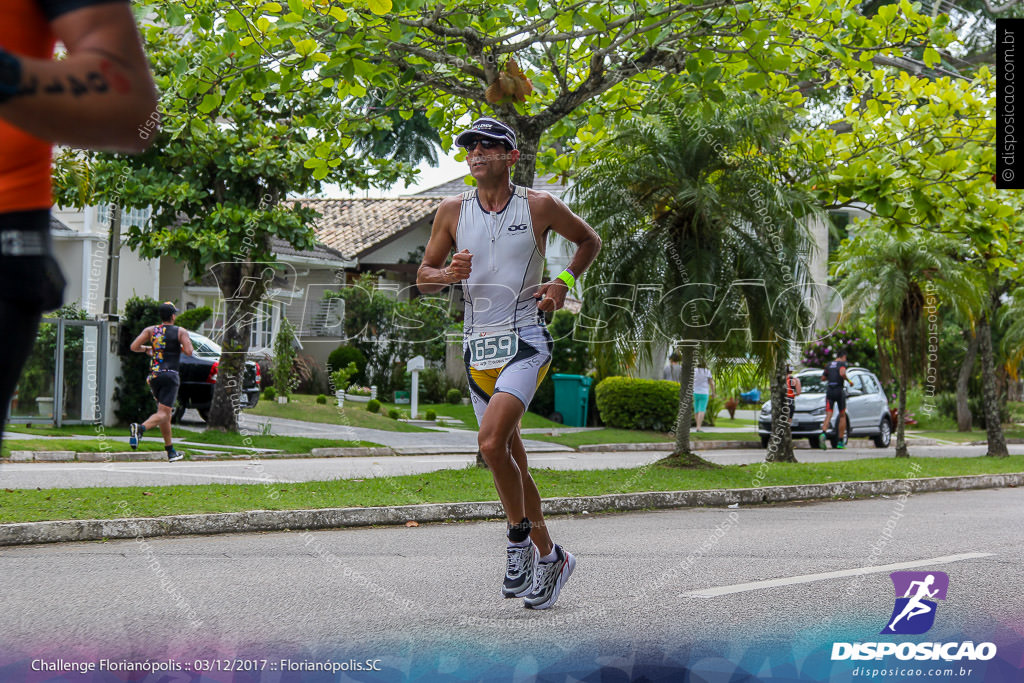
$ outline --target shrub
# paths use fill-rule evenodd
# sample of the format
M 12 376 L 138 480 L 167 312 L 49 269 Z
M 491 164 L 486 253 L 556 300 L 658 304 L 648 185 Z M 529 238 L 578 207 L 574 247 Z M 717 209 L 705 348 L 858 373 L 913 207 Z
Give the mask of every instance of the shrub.
M 356 371 L 350 379 L 355 382 L 366 383 L 365 370 L 367 362 L 366 356 L 359 349 L 352 346 L 342 345 L 330 353 L 327 361 L 329 370 L 333 371 L 347 367 L 350 363 L 354 363 L 356 367 Z
M 124 312 L 119 325 L 119 335 L 118 354 L 121 359 L 121 372 L 118 378 L 114 393 L 114 399 L 118 405 L 114 413 L 122 423 L 141 422 L 156 410 L 156 403 L 145 380 L 150 368 L 150 357 L 143 353 L 135 353 L 130 350 L 130 344 L 145 327 L 159 323 L 158 302 L 150 298 L 131 297 L 125 304 Z
M 436 411 L 432 410 L 427 410 L 425 413 L 425 418 L 429 421 L 435 421 L 437 417 Z
M 431 368 L 427 367 L 419 373 L 419 394 L 425 402 L 432 403 L 441 403 L 445 401 L 447 397 L 447 393 L 452 387 L 447 375 L 443 369 Z
M 388 417 L 395 420 L 398 420 L 400 416 L 400 411 L 396 408 L 391 408 L 388 412 Z
M 357 385 L 351 385 L 345 390 L 347 395 L 362 396 L 370 396 L 372 393 L 372 389 L 369 387 Z
M 343 391 L 348 388 L 350 378 L 357 373 L 357 368 L 354 362 L 350 362 L 346 367 L 335 370 L 330 376 L 334 391 Z
M 651 429 L 661 431 L 671 430 L 675 425 L 679 404 L 680 383 L 663 380 L 652 380 L 613 376 L 605 379 L 598 384 L 595 390 L 597 407 L 603 422 L 609 426 L 630 429 Z
M 375 413 L 379 413 L 381 406 L 381 402 L 376 399 L 371 399 L 367 404 L 366 408 L 368 412 Z
M 446 397 L 447 403 L 454 405 L 460 404 L 463 397 L 462 393 L 459 389 L 453 388 L 448 390 Z
M 306 394 L 317 394 L 329 392 L 329 388 L 326 373 L 319 363 L 311 356 L 304 354 L 297 354 L 293 362 L 292 368 L 291 385 L 295 393 Z
M 272 400 L 276 399 L 277 392 L 274 386 L 270 386 L 263 391 L 263 395 L 264 399 L 268 400 Z
M 213 315 L 212 309 L 208 306 L 202 306 L 184 312 L 178 315 L 175 322 L 179 326 L 191 331 L 198 331 L 201 326 Z
M 327 396 L 323 394 L 319 394 L 315 399 L 317 404 L 321 405 L 325 405 L 327 402 Z
M 291 384 L 293 372 L 293 366 L 296 357 L 294 328 L 286 318 L 282 318 L 279 330 L 274 340 L 274 387 L 279 395 L 287 396 L 292 389 Z

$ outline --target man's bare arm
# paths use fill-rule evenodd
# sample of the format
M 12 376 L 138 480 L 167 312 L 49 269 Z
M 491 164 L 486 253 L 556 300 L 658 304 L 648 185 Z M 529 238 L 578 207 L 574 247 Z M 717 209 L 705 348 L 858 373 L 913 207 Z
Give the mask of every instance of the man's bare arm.
M 194 355 L 194 348 L 187 330 L 179 326 L 178 331 L 178 339 L 183 353 L 190 356 Z
M 0 105 L 0 118 L 39 138 L 72 146 L 119 151 L 139 152 L 148 147 L 158 120 L 156 92 L 129 3 L 113 3 L 73 10 L 58 17 L 51 23 L 55 33 L 68 50 L 68 58 L 58 61 L 33 59 L 17 55 L 22 73 L 20 92 Z M 140 136 L 138 129 L 148 125 L 145 136 Z
M 471 254 L 465 251 L 460 254 L 456 254 L 450 266 L 446 268 L 444 264 L 454 244 L 453 235 L 461 202 L 460 198 L 450 198 L 443 201 L 437 210 L 430 237 L 425 249 L 423 260 L 417 271 L 417 287 L 425 294 L 438 292 L 447 285 L 452 284 L 468 277 L 471 270 Z
M 147 342 L 151 341 L 152 331 L 152 327 L 147 327 L 141 332 L 135 340 L 131 343 L 130 348 L 133 352 L 143 352 L 147 350 L 144 346 Z
M 601 249 L 601 240 L 596 231 L 559 199 L 546 192 L 530 192 L 531 212 L 535 222 L 545 229 L 549 228 L 576 244 L 577 248 L 567 268 L 578 279 L 588 267 L 593 263 Z M 561 308 L 569 287 L 560 279 L 556 278 L 550 282 L 542 284 L 534 296 L 541 299 L 538 307 L 544 311 L 553 311 Z

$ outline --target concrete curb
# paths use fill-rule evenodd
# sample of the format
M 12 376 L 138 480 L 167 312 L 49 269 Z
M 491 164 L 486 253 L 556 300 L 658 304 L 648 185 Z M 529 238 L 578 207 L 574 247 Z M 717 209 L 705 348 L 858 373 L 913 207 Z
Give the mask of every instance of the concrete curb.
M 308 529 L 329 529 L 371 525 L 402 524 L 410 520 L 423 523 L 497 518 L 503 515 L 499 502 L 468 502 L 385 507 L 273 511 L 259 510 L 229 513 L 181 515 L 152 518 L 97 519 L 0 524 L 0 546 L 198 534 L 210 534 Z M 613 494 L 589 497 L 544 499 L 544 512 L 549 515 L 599 512 L 769 503 L 940 491 L 1024 486 L 1024 475 L 1019 473 L 832 483 L 753 488 Z

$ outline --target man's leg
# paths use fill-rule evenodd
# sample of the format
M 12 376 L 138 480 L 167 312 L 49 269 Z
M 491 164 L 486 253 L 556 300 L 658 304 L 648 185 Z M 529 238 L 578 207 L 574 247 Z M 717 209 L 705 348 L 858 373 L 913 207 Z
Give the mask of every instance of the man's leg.
M 158 409 L 154 416 L 157 420 L 165 446 L 172 446 L 172 431 L 171 427 L 172 407 L 161 404 L 158 404 Z
M 480 424 L 478 439 L 479 448 L 492 474 L 498 494 L 510 524 L 517 525 L 527 516 L 524 497 L 524 485 L 522 473 L 509 451 L 510 440 L 524 411 L 523 403 L 513 395 L 503 392 L 496 392 L 490 399 Z
M 2 433 L 8 417 L 8 409 L 25 363 L 33 349 L 40 320 L 42 316 L 40 311 L 0 300 L 0 328 L 4 334 L 4 358 L 0 365 L 0 444 L 2 444 Z
M 520 473 L 525 503 L 525 516 L 530 519 L 532 527 L 530 536 L 542 557 L 550 554 L 553 548 L 553 542 L 542 517 L 540 493 L 528 469 L 527 456 L 517 425 L 510 440 L 510 451 Z

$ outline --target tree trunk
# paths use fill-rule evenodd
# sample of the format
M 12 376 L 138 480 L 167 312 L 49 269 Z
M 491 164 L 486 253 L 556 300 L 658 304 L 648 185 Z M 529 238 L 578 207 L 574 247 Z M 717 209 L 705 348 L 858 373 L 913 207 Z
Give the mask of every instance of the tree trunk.
M 972 416 L 968 402 L 968 384 L 972 374 L 979 341 L 978 334 L 971 335 L 969 331 L 964 331 L 964 335 L 970 335 L 969 341 L 964 359 L 959 370 L 956 385 L 956 410 L 958 431 L 965 432 L 971 431 L 972 425 Z
M 896 457 L 909 457 L 905 437 L 906 403 L 909 378 L 910 355 L 909 342 L 909 333 L 906 325 L 901 325 L 898 334 L 900 341 L 898 352 L 899 360 L 899 373 L 898 406 Z
M 983 403 L 985 413 L 988 450 L 987 455 L 995 457 L 1008 457 L 1008 451 L 1000 420 L 1000 409 L 995 376 L 995 367 L 989 320 L 987 314 L 979 322 L 977 330 L 982 369 Z
M 536 157 L 539 145 L 540 135 L 527 128 L 516 131 L 519 136 L 517 140 L 520 157 L 514 168 L 512 177 L 513 183 L 520 186 L 531 187 L 535 179 Z
M 887 388 L 891 387 L 893 376 L 890 360 L 884 334 L 880 324 L 876 321 L 875 329 L 879 362 L 879 371 L 880 377 L 883 387 Z
M 687 345 L 680 348 L 680 368 L 681 374 L 679 407 L 675 431 L 675 449 L 672 455 L 659 462 L 675 466 L 708 468 L 717 466 L 691 452 L 690 444 L 690 427 L 693 414 L 693 378 L 696 347 Z
M 225 321 L 221 343 L 223 352 L 219 361 L 217 379 L 207 423 L 209 427 L 234 432 L 238 431 L 238 415 L 241 405 L 246 357 L 250 344 L 252 327 L 258 306 L 270 283 L 265 279 L 268 272 L 267 263 L 235 262 L 221 265 L 215 270 L 225 304 Z
M 770 388 L 772 411 L 771 435 L 765 459 L 769 462 L 797 462 L 794 453 L 790 422 L 791 416 L 786 399 L 787 358 L 784 349 L 780 348 L 777 352 L 773 375 Z

